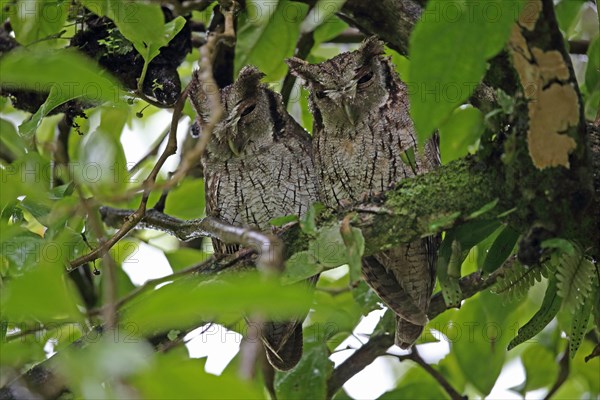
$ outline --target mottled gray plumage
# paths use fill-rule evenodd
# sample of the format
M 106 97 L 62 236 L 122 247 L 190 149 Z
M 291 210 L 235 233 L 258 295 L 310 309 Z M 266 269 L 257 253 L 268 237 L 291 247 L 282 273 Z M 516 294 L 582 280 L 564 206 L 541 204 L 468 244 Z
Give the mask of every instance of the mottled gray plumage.
M 251 227 L 267 233 L 271 228 L 269 221 L 274 218 L 292 214 L 302 216 L 317 199 L 317 191 L 312 160 L 312 146 L 310 137 L 285 110 L 280 95 L 268 89 L 266 85 L 260 83 L 263 74 L 254 67 L 243 67 L 235 83 L 223 89 L 220 94 L 225 115 L 215 128 L 202 160 L 205 178 L 206 209 L 208 214 L 230 223 Z M 302 319 L 292 321 L 266 322 L 261 333 L 269 361 L 278 369 L 287 370 L 296 365 L 302 355 Z M 211 113 L 207 93 L 195 73 L 190 93 L 193 105 L 197 112 L 200 129 L 207 121 Z M 212 240 L 216 253 L 231 253 L 237 251 L 237 246 L 225 246 L 217 240 Z
M 323 63 L 314 65 L 298 59 L 287 60 L 293 74 L 301 78 L 310 91 L 309 103 L 314 116 L 313 149 L 318 177 L 320 198 L 327 206 L 334 207 L 358 201 L 388 190 L 403 179 L 432 170 L 440 162 L 435 142 L 428 143 L 423 153 L 418 153 L 414 127 L 409 115 L 407 88 L 397 75 L 391 62 L 383 56 L 383 44 L 373 37 L 365 41 L 357 51 L 341 54 Z M 426 314 L 435 278 L 434 267 L 435 251 L 430 240 L 420 240 L 413 243 L 376 254 L 363 260 L 363 272 L 366 281 L 398 316 L 396 343 L 402 347 L 409 347 L 420 335 L 427 320 Z

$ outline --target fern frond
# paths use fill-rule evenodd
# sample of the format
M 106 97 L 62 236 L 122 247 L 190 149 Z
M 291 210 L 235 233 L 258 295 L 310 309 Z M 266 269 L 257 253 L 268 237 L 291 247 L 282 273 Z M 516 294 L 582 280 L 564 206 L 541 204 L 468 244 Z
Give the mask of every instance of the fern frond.
M 523 327 L 519 329 L 517 335 L 509 344 L 507 350 L 510 350 L 516 346 L 532 338 L 545 328 L 556 315 L 560 308 L 562 300 L 560 296 L 558 296 L 556 286 L 557 282 L 556 278 L 550 277 L 541 307 L 531 319 Z
M 584 336 L 587 332 L 588 323 L 591 315 L 593 305 L 597 299 L 599 289 L 597 276 L 595 275 L 592 280 L 592 286 L 591 291 L 588 296 L 585 296 L 583 304 L 580 304 L 573 315 L 571 329 L 569 333 L 569 352 L 571 359 L 574 357 L 582 341 Z
M 594 263 L 583 255 L 579 248 L 574 254 L 562 253 L 558 259 L 558 263 L 556 263 L 558 293 L 563 299 L 563 303 L 566 310 L 570 312 L 574 312 L 582 306 L 590 293 L 596 270 Z
M 525 296 L 530 288 L 542 280 L 542 276 L 547 277 L 547 266 L 543 265 L 538 265 L 528 268 L 516 261 L 510 269 L 506 271 L 502 277 L 499 277 L 497 282 L 492 289 L 494 293 L 505 296 L 505 299 L 509 301 L 519 300 Z

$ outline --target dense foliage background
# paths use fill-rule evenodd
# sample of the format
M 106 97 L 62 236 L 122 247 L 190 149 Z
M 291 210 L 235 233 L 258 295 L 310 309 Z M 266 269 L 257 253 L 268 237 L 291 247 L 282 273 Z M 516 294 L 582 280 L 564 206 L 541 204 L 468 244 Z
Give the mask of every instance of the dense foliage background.
M 381 355 L 397 380 L 396 387 L 379 398 L 457 398 L 458 394 L 478 397 L 490 394 L 501 372 L 521 363 L 526 377 L 511 389 L 524 397 L 593 398 L 600 395 L 598 255 L 598 234 L 586 236 L 598 223 L 592 209 L 594 166 L 586 138 L 598 116 L 600 97 L 600 49 L 597 2 L 581 0 L 543 1 L 434 1 L 378 2 L 365 11 L 358 2 L 338 0 L 304 1 L 274 0 L 161 2 L 107 1 L 2 1 L 1 73 L 0 208 L 0 385 L 50 398 L 58 397 L 67 386 L 76 398 L 261 398 L 348 398 L 341 385 Z M 442 207 L 446 199 L 426 196 L 436 180 L 419 179 L 411 190 L 444 212 L 422 212 L 427 222 L 418 235 L 446 231 L 440 255 L 437 310 L 414 352 L 392 349 L 394 321 L 359 276 L 360 255 L 369 251 L 376 230 L 356 232 L 350 244 L 341 234 L 337 214 L 317 218 L 318 210 L 300 223 L 302 240 L 290 238 L 292 252 L 282 279 L 288 284 L 324 270 L 314 295 L 271 279 L 240 272 L 249 255 L 213 261 L 209 241 L 200 239 L 184 243 L 157 231 L 137 230 L 116 241 L 117 227 L 102 224 L 99 206 L 137 210 L 146 200 L 149 208 L 160 202 L 165 184 L 171 188 L 161 212 L 186 221 L 204 216 L 203 171 L 191 168 L 174 181 L 171 176 L 182 160 L 197 161 L 192 155 L 196 141 L 187 133 L 195 116 L 188 102 L 174 104 L 200 60 L 206 60 L 219 87 L 228 84 L 244 65 L 255 65 L 266 74 L 264 81 L 288 96 L 288 109 L 309 132 L 313 125 L 305 91 L 288 78 L 284 59 L 295 54 L 317 63 L 352 48 L 372 32 L 390 44 L 387 52 L 411 90 L 412 112 L 421 143 L 438 129 L 447 187 L 459 187 L 471 207 L 451 213 Z M 299 366 L 287 374 L 247 365 L 252 356 L 240 352 L 219 376 L 204 372 L 205 359 L 191 359 L 184 345 L 186 334 L 210 321 L 251 336 L 242 315 L 287 316 L 301 311 L 309 303 L 313 310 L 305 324 L 305 354 Z M 575 123 L 564 128 L 578 146 L 575 152 L 544 137 L 538 149 L 524 145 L 532 103 L 540 105 L 536 120 L 549 120 L 567 106 L 543 101 L 544 88 L 522 85 L 519 68 L 511 67 L 511 54 L 522 50 L 514 38 L 515 21 L 534 23 L 542 12 L 541 22 L 525 36 L 530 50 L 557 51 L 558 59 L 546 64 L 537 59 L 541 76 L 551 75 L 568 48 L 573 68 L 552 82 L 576 82 Z M 152 269 L 153 260 L 135 258 L 141 244 L 153 246 L 165 255 L 173 274 L 135 286 L 123 266 Z M 359 322 L 374 309 L 383 315 L 364 346 L 336 369 L 329 356 L 342 350 Z M 520 190 L 498 195 L 460 168 L 475 160 L 489 166 L 485 174 L 508 176 Z M 569 210 L 551 206 L 535 187 L 582 187 Z M 447 341 L 450 351 L 436 363 L 424 361 L 417 350 L 437 341 Z M 179 151 L 164 164 L 160 156 L 165 151 L 172 114 L 178 127 Z M 235 45 L 227 38 L 210 50 L 207 30 L 227 35 L 226 18 L 235 18 Z M 386 31 L 400 16 L 384 9 L 419 17 L 413 32 Z M 38 363 L 51 374 L 14 380 Z M 82 259 L 92 249 L 104 246 L 111 251 Z M 109 28 L 98 27 L 98 15 L 113 21 Z M 569 162 L 547 162 L 545 151 Z M 567 227 L 581 222 L 579 233 Z

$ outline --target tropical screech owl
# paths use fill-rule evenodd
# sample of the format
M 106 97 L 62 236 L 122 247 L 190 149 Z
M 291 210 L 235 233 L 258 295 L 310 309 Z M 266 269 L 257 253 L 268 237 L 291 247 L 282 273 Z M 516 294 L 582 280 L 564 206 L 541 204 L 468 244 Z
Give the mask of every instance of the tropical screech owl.
M 407 88 L 397 75 L 391 62 L 383 56 L 383 43 L 371 36 L 356 51 L 342 54 L 320 64 L 310 64 L 295 57 L 287 61 L 292 73 L 301 78 L 310 91 L 309 102 L 314 117 L 313 136 L 313 151 L 317 170 L 320 199 L 330 208 L 358 201 L 389 189 L 402 180 L 431 170 L 440 162 L 435 142 L 428 143 L 423 154 L 419 154 L 413 124 L 409 115 Z M 397 315 L 396 343 L 403 348 L 410 347 L 420 335 L 427 320 L 426 314 L 435 279 L 435 251 L 430 240 L 420 240 L 363 259 L 363 274 L 366 281 L 380 297 Z
M 271 229 L 269 221 L 276 217 L 291 215 L 302 216 L 317 199 L 317 191 L 312 158 L 311 138 L 305 130 L 297 124 L 284 108 L 280 95 L 268 89 L 260 80 L 264 75 L 255 67 L 244 67 L 240 72 L 237 81 L 219 92 L 225 115 L 215 128 L 202 160 L 204 171 L 207 214 L 229 223 L 250 227 L 265 232 Z M 269 361 L 275 367 L 281 370 L 288 370 L 297 364 L 302 354 L 302 319 L 291 321 L 266 322 L 261 333 Z M 205 89 L 195 73 L 189 97 L 197 113 L 200 130 L 207 121 L 211 113 Z M 213 240 L 215 253 L 234 253 L 238 246 L 226 246 L 221 242 Z

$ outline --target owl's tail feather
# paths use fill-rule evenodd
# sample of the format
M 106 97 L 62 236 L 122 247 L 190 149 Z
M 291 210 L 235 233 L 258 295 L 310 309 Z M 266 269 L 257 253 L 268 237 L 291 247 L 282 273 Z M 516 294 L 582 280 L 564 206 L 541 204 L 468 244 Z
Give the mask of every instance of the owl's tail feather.
M 301 322 L 297 322 L 277 323 L 273 322 L 267 323 L 272 329 L 270 332 L 262 337 L 266 352 L 267 358 L 270 364 L 275 368 L 282 371 L 286 371 L 291 369 L 296 366 L 302 357 L 303 345 L 303 340 L 302 327 Z
M 414 324 L 400 317 L 397 317 L 396 322 L 396 327 L 395 344 L 403 349 L 407 349 L 411 347 L 421 335 L 425 326 Z
M 374 256 L 363 258 L 362 270 L 366 282 L 377 294 L 385 304 L 397 314 L 401 315 L 411 323 L 423 326 L 429 321 L 424 310 L 417 304 L 409 293 L 401 287 L 393 272 L 387 268 Z

